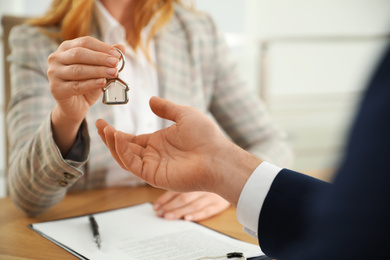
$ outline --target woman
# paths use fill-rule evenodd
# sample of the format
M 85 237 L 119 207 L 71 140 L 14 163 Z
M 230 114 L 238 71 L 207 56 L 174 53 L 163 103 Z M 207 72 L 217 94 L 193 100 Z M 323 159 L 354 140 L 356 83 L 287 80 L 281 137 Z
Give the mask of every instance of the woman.
M 229 137 L 240 146 L 262 158 L 284 167 L 290 162 L 292 154 L 283 134 L 271 121 L 262 104 L 240 79 L 227 55 L 227 48 L 209 16 L 186 8 L 179 0 L 123 0 L 119 1 L 101 0 L 54 0 L 50 9 L 44 17 L 32 20 L 28 24 L 14 28 L 10 36 L 12 97 L 7 115 L 10 149 L 8 184 L 10 195 L 15 203 L 29 215 L 37 215 L 59 202 L 69 190 L 88 189 L 122 185 L 132 186 L 143 183 L 140 179 L 128 174 L 117 165 L 100 139 L 94 127 L 95 119 L 102 118 L 120 130 L 136 134 L 152 132 L 171 124 L 155 117 L 149 108 L 148 101 L 151 96 L 158 95 L 177 103 L 194 106 L 216 120 Z M 167 192 L 155 202 L 154 207 L 158 216 L 170 219 L 200 220 L 216 214 L 228 207 L 228 203 L 216 195 L 200 192 L 182 194 Z M 119 77 L 130 85 L 130 100 L 128 104 L 119 106 L 106 106 L 100 101 L 103 88 L 108 80 Z M 117 67 L 121 62 L 119 53 L 114 47 L 119 48 L 125 55 L 125 66 L 119 75 Z

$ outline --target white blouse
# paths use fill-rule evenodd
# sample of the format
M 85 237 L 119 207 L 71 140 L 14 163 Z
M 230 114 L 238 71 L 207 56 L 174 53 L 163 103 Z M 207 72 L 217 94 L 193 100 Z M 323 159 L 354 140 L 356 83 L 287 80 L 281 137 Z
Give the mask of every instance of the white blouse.
M 153 38 L 149 44 L 149 51 L 151 62 L 148 61 L 146 56 L 140 47 L 136 51 L 126 42 L 126 32 L 123 26 L 114 18 L 111 15 L 100 1 L 95 1 L 95 6 L 94 10 L 103 41 L 111 45 L 117 44 L 121 44 L 126 47 L 125 58 L 125 65 L 123 69 L 119 74 L 119 78 L 129 85 L 129 102 L 124 105 L 114 105 L 114 127 L 118 130 L 128 133 L 137 134 L 150 133 L 161 129 L 162 125 L 162 120 L 152 112 L 149 106 L 149 99 L 153 96 L 158 96 L 159 92 L 157 71 L 156 70 L 156 56 Z M 115 162 L 110 168 L 107 178 L 107 186 L 118 186 L 129 185 L 133 186 L 144 182 L 137 177 L 124 170 Z M 150 29 L 150 24 L 141 31 L 141 40 L 145 47 Z

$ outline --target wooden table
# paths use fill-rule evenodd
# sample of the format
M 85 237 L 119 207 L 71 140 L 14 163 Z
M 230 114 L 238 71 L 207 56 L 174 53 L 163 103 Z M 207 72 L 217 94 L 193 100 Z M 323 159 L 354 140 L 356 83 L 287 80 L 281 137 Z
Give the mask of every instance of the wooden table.
M 15 260 L 37 259 L 41 260 L 50 259 L 79 259 L 49 241 L 27 227 L 28 224 L 81 215 L 124 207 L 141 203 L 153 201 L 165 191 L 146 186 L 141 187 L 131 188 L 126 187 L 120 188 L 112 188 L 71 193 L 66 196 L 62 202 L 35 218 L 28 218 L 22 211 L 15 207 L 10 198 L 6 198 L 0 199 L 0 259 Z M 229 209 L 214 217 L 199 223 L 228 235 L 250 243 L 257 244 L 257 240 L 245 233 L 236 219 L 236 212 L 235 208 L 231 207 Z

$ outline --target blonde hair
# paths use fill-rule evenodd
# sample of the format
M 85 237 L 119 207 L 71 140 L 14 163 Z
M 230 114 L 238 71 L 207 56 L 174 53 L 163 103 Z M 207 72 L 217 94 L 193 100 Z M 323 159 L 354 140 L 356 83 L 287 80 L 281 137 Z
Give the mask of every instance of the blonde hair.
M 41 17 L 29 20 L 28 24 L 41 27 L 45 32 L 47 34 L 59 41 L 69 40 L 84 36 L 90 35 L 91 31 L 91 20 L 94 0 L 54 0 L 51 5 L 47 13 Z M 147 45 L 158 30 L 162 28 L 171 18 L 174 11 L 173 4 L 182 2 L 179 0 L 134 0 L 134 15 L 129 17 L 129 19 L 133 19 L 134 31 L 127 32 L 129 44 L 131 42 L 135 43 L 135 49 L 141 45 L 141 31 L 150 21 L 153 17 L 157 17 L 151 28 L 147 41 Z M 44 29 L 48 26 L 55 26 L 60 27 L 60 32 L 53 33 Z M 141 46 L 144 51 L 146 46 Z M 158 12 L 159 16 L 155 16 Z

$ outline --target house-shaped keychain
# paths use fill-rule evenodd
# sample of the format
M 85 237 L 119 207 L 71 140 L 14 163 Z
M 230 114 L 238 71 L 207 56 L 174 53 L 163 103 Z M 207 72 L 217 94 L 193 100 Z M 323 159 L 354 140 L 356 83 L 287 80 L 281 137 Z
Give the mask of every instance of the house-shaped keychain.
M 128 94 L 129 88 L 127 84 L 122 80 L 118 78 L 114 78 L 116 79 L 109 80 L 106 85 L 103 89 L 103 103 L 108 105 L 119 104 L 125 104 L 129 101 Z
M 129 99 L 128 94 L 129 88 L 127 84 L 122 80 L 118 77 L 107 81 L 106 85 L 102 88 L 103 94 L 103 98 L 102 102 L 107 105 L 112 105 L 125 104 L 127 103 Z M 117 48 L 116 47 L 117 51 L 121 54 L 122 65 L 120 69 L 118 70 L 118 74 L 124 68 L 125 62 L 124 56 L 122 52 Z

